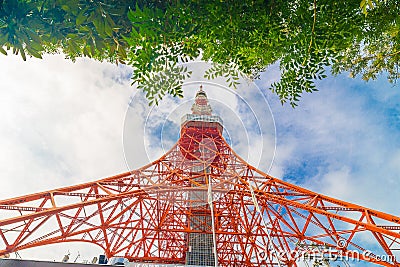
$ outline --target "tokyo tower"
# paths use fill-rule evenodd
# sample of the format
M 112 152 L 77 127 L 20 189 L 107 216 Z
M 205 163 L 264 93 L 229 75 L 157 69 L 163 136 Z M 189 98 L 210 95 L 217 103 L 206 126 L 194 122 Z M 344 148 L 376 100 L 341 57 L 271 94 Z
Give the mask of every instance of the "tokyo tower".
M 92 182 L 41 192 L 0 201 L 0 255 L 6 255 L 20 250 L 62 242 L 87 242 L 100 246 L 108 258 L 115 256 L 124 257 L 134 264 L 170 264 L 174 266 L 299 266 L 302 258 L 316 260 L 317 255 L 322 256 L 320 262 L 327 262 L 345 257 L 348 261 L 357 260 L 384 266 L 400 266 L 397 254 L 400 249 L 400 217 L 374 210 L 317 193 L 273 177 L 248 164 L 232 150 L 223 137 L 223 123 L 220 117 L 213 114 L 206 94 L 201 87 L 197 93 L 190 113 L 182 118 L 179 140 L 166 154 L 142 168 Z

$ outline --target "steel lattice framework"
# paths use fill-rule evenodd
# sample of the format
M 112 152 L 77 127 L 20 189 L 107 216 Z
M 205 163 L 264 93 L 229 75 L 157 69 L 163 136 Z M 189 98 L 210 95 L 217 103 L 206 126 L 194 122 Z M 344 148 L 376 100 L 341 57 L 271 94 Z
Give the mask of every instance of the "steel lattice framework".
M 337 256 L 343 255 L 386 266 L 400 266 L 396 258 L 396 252 L 400 247 L 400 217 L 388 214 L 319 194 L 270 176 L 248 164 L 233 151 L 221 135 L 222 127 L 217 122 L 200 120 L 187 123 L 182 126 L 180 139 L 174 147 L 159 159 L 140 169 L 96 181 L 0 201 L 0 255 L 24 249 L 56 243 L 77 241 L 93 243 L 103 248 L 107 256 L 121 256 L 137 262 L 187 263 L 187 254 L 191 248 L 189 237 L 194 234 L 213 235 L 219 266 L 296 266 L 299 256 L 314 253 L 316 247 Z M 199 220 L 213 216 L 212 225 L 207 219 Z

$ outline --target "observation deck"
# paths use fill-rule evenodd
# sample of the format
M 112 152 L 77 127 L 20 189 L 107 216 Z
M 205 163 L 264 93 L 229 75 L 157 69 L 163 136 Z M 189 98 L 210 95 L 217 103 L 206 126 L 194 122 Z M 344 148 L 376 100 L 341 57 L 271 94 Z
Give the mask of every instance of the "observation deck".
M 205 131 L 208 129 L 217 129 L 222 136 L 223 128 L 223 121 L 220 117 L 216 115 L 212 115 L 212 110 L 205 92 L 201 86 L 199 91 L 196 94 L 195 100 L 192 106 L 191 111 L 192 109 L 192 114 L 188 114 L 184 115 L 181 119 L 181 136 L 183 129 L 188 128 L 192 128 L 190 127 L 201 129 Z

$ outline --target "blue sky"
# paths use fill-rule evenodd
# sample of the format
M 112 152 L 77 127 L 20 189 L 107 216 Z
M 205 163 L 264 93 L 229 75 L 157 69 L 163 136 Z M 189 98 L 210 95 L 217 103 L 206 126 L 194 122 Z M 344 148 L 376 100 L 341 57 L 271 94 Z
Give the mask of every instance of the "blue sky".
M 148 106 L 143 96 L 130 86 L 130 68 L 80 58 L 76 63 L 69 62 L 59 55 L 47 56 L 42 60 L 30 59 L 26 62 L 15 56 L 1 57 L 0 78 L 2 82 L 0 94 L 0 148 L 1 198 L 5 198 L 93 180 L 123 172 L 129 167 L 137 168 L 162 155 L 176 141 L 181 117 L 190 110 L 194 95 L 202 83 L 216 112 L 224 121 L 226 133 L 238 154 L 263 171 L 321 193 L 390 213 L 399 215 L 400 188 L 400 85 L 391 85 L 382 76 L 376 81 L 366 83 L 360 79 L 351 79 L 345 74 L 318 82 L 319 92 L 303 95 L 297 108 L 293 109 L 288 105 L 281 106 L 279 99 L 267 89 L 270 83 L 279 78 L 279 72 L 276 66 L 271 67 L 255 84 L 244 82 L 236 91 L 225 87 L 223 80 L 205 81 L 201 76 L 206 64 L 201 62 L 191 64 L 195 74 L 185 85 L 185 99 L 166 98 L 158 107 L 152 108 Z M 38 249 L 19 252 L 24 257 L 50 258 L 60 260 L 68 248 L 74 257 L 78 248 L 61 246 L 49 252 Z M 88 259 L 98 254 L 97 250 L 81 248 L 79 253 Z
M 400 175 L 400 136 L 399 127 L 400 97 L 399 86 L 388 84 L 382 76 L 379 80 L 366 83 L 358 79 L 354 80 L 349 78 L 345 74 L 337 77 L 331 77 L 319 83 L 320 92 L 309 95 L 304 95 L 298 108 L 294 110 L 287 107 L 280 108 L 274 96 L 269 94 L 271 106 L 274 111 L 277 130 L 277 157 L 285 162 L 282 177 L 307 187 L 313 190 L 394 214 L 399 214 L 397 204 L 400 199 Z M 288 151 L 284 158 L 279 156 L 280 149 Z

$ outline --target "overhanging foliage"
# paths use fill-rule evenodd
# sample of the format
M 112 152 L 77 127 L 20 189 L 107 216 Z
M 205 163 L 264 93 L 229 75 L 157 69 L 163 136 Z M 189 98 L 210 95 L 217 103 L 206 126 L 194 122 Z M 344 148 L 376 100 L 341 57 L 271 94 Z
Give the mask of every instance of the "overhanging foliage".
M 63 53 L 72 60 L 83 56 L 131 65 L 133 69 L 133 82 L 146 92 L 151 104 L 156 103 L 166 94 L 182 96 L 182 83 L 191 74 L 180 63 L 189 61 L 199 57 L 214 63 L 213 67 L 206 72 L 206 77 L 224 76 L 231 86 L 235 86 L 240 74 L 254 79 L 270 65 L 279 62 L 282 78 L 269 88 L 278 95 L 283 103 L 288 101 L 294 107 L 303 92 L 316 91 L 315 80 L 326 78 L 327 66 L 335 74 L 348 71 L 351 76 L 361 75 L 365 80 L 374 79 L 380 72 L 387 72 L 389 81 L 395 82 L 399 75 L 400 4 L 395 0 L 359 0 L 337 1 L 307 0 L 287 1 L 283 0 L 263 1 L 251 0 L 235 1 L 120 1 L 113 0 L 91 1 L 69 0 L 2 0 L 0 8 L 0 52 L 6 54 L 9 49 L 26 60 L 27 55 L 41 58 L 43 53 Z

